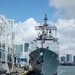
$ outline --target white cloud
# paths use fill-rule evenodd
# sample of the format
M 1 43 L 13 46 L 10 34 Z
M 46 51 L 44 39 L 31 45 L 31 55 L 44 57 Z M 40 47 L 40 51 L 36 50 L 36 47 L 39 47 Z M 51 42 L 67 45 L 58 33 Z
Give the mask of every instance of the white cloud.
M 75 8 L 75 0 L 50 0 L 51 7 L 52 6 L 53 6 L 58 9 L 64 9 L 71 8 Z
M 74 50 L 75 52 L 75 19 L 68 20 L 64 19 L 59 19 L 57 23 L 54 24 L 57 26 L 59 37 L 58 35 L 60 43 L 59 46 L 60 53 L 65 54 L 63 53 L 68 53 L 75 54 Z
M 37 26 L 39 24 L 32 18 L 30 18 L 28 19 L 22 23 L 21 22 L 19 23 L 14 24 L 15 38 L 14 43 L 16 44 L 20 44 L 25 42 L 29 42 L 35 38 L 36 36 L 37 35 L 35 29 L 34 31 L 34 26 Z
M 56 13 L 55 11 L 55 16 L 58 16 L 66 18 L 75 18 L 75 0 L 50 0 L 50 6 L 51 6 L 57 9 Z

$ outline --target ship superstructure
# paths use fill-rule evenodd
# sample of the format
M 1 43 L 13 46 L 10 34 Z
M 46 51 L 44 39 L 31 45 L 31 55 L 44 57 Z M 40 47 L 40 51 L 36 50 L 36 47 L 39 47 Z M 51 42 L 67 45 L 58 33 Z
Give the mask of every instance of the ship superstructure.
M 49 26 L 46 22 L 48 20 L 46 14 L 44 20 L 45 20 L 45 23 L 44 24 L 39 26 L 35 26 L 35 30 L 39 30 L 39 33 L 36 39 L 31 43 L 31 47 L 33 47 L 30 49 L 35 50 L 37 48 L 41 48 L 43 46 L 44 48 L 48 48 L 47 47 L 56 53 L 59 54 L 59 52 L 58 48 L 59 46 L 58 45 L 59 41 L 58 43 L 58 38 L 56 37 L 57 33 L 57 29 L 56 26 Z M 41 31 L 41 32 L 40 33 L 40 31 Z
M 46 23 L 48 19 L 47 20 L 47 15 L 45 15 L 44 21 L 46 22 L 42 25 L 38 26 L 35 27 L 35 30 L 40 30 L 40 31 L 37 37 L 31 44 L 31 52 L 29 56 L 30 56 L 30 63 L 32 67 L 33 71 L 33 73 L 37 73 L 39 75 L 57 75 L 57 68 L 59 64 L 58 56 L 59 52 L 58 47 L 59 49 L 58 44 L 58 38 L 56 36 L 56 30 L 57 30 L 56 26 L 50 26 Z

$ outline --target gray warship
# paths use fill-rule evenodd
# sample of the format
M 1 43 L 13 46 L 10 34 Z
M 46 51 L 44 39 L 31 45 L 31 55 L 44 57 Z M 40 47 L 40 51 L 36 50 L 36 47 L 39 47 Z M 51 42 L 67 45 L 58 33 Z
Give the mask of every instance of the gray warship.
M 29 60 L 30 65 L 31 63 L 32 68 L 33 69 L 26 74 L 29 75 L 33 75 L 31 74 L 36 75 L 57 75 L 57 70 L 59 63 L 59 58 L 58 60 L 59 52 L 59 48 L 58 43 L 59 45 L 58 38 L 56 36 L 57 34 L 56 33 L 57 29 L 56 26 L 51 26 L 47 24 L 47 19 L 48 21 L 46 13 L 44 19 L 44 24 L 39 26 L 35 26 L 35 30 L 39 30 L 39 33 L 37 37 L 31 44 L 31 51 L 29 55 L 30 59 Z

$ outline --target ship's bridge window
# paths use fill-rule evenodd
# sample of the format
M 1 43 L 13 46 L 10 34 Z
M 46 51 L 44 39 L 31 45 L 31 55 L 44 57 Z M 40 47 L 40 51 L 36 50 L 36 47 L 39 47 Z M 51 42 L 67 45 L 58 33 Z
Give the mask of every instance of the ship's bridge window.
M 46 48 L 49 49 L 49 47 Z
M 52 38 L 51 34 L 50 36 L 49 34 L 49 38 Z
M 48 32 L 51 33 L 51 30 Z

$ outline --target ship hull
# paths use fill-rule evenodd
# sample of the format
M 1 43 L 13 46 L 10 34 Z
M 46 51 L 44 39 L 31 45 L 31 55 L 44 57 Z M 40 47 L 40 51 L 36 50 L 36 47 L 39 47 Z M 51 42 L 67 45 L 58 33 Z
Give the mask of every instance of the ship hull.
M 57 68 L 59 64 L 59 62 L 57 58 L 58 58 L 58 54 L 57 54 L 54 52 L 50 50 L 43 48 L 39 48 L 33 51 L 29 54 L 30 58 L 30 60 L 29 61 L 31 65 L 34 72 L 40 75 L 57 75 Z

